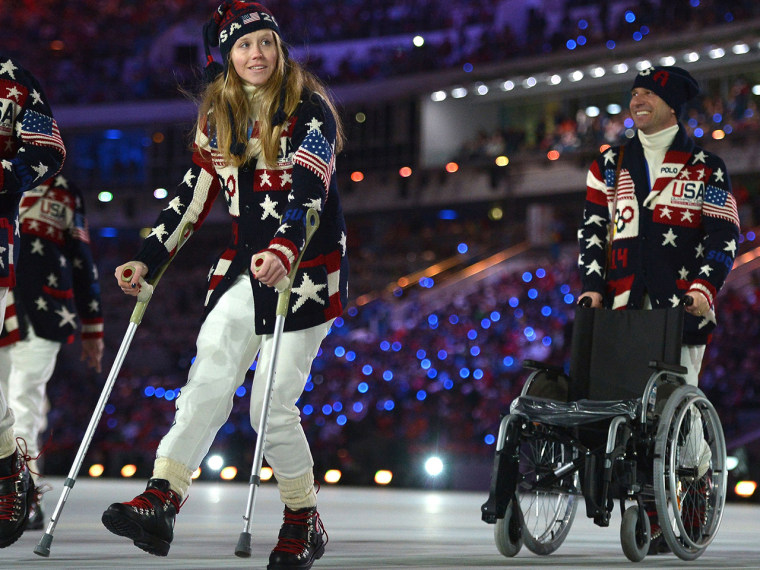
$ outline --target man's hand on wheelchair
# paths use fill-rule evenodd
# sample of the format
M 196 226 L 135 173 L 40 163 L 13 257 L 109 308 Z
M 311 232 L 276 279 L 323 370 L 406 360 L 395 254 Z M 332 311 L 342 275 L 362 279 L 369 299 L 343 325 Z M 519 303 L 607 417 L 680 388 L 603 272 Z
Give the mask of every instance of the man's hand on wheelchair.
M 583 293 L 579 296 L 578 303 L 581 307 L 601 308 L 603 304 L 602 294 L 594 291 L 588 291 Z
M 704 316 L 709 312 L 710 308 L 709 302 L 705 296 L 701 292 L 694 290 L 690 290 L 686 296 L 692 299 L 691 303 L 685 302 L 685 311 L 690 313 L 695 316 L 700 317 Z

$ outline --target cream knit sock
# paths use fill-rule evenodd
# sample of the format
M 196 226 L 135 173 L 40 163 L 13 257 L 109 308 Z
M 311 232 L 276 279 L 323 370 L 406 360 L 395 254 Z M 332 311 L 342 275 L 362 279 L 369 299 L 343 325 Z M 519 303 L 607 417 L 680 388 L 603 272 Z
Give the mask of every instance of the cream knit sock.
M 167 457 L 157 457 L 154 463 L 154 468 L 152 478 L 169 480 L 170 488 L 180 495 L 180 500 L 184 499 L 191 483 L 193 471 L 184 465 Z
M 8 457 L 13 454 L 17 447 L 15 439 L 14 429 L 10 427 L 0 434 L 0 459 Z
M 315 507 L 317 503 L 314 485 L 314 478 L 312 470 L 301 476 L 293 479 L 288 479 L 276 476 L 279 491 L 282 502 L 291 510 L 296 510 L 309 507 Z

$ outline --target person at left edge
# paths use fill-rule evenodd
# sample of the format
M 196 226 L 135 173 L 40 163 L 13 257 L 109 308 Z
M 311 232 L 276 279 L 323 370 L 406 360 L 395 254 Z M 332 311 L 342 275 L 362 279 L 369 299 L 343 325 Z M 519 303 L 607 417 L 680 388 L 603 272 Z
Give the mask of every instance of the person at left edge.
M 73 342 L 81 324 L 82 361 L 100 373 L 103 350 L 103 319 L 97 270 L 91 250 L 83 196 L 78 187 L 63 175 L 59 174 L 24 194 L 20 204 L 19 215 L 21 234 L 16 286 L 8 294 L 8 317 L 0 338 L 0 384 L 16 417 L 15 429 L 17 436 L 24 439 L 30 460 L 29 465 L 36 489 L 35 498 L 31 504 L 27 530 L 43 529 L 44 517 L 41 507 L 41 496 L 51 486 L 42 479 L 42 461 L 36 459 L 40 453 L 39 438 L 46 425 L 48 406 L 46 386 L 53 373 L 61 344 Z
M 14 245 L 19 235 L 18 210 L 22 193 L 33 188 L 60 171 L 66 156 L 66 151 L 50 107 L 39 81 L 14 59 L 0 56 L 0 331 L 3 326 L 9 289 L 16 285 L 16 265 L 18 250 Z M 28 455 L 18 447 L 14 430 L 15 417 L 0 387 L 0 549 L 16 542 L 25 529 L 35 490 L 27 465 Z

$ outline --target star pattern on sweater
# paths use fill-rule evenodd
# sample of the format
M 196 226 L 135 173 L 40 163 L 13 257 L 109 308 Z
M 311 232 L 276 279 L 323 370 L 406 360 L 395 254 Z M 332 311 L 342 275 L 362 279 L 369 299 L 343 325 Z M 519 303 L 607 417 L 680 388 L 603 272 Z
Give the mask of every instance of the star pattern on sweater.
M 723 250 L 728 252 L 733 256 L 735 256 L 736 252 L 736 241 L 733 239 L 725 242 L 726 246 Z
M 39 105 L 43 105 L 42 94 L 35 89 L 31 93 L 32 100 L 33 104 Z
M 709 278 L 710 274 L 713 269 L 711 266 L 706 264 L 700 267 L 699 275 L 704 275 Z
M 611 149 L 608 150 L 608 151 L 604 153 L 604 164 L 610 163 L 614 164 L 615 163 L 615 159 L 616 153 Z
M 188 169 L 183 178 L 183 183 L 187 185 L 188 187 L 192 187 L 193 183 L 193 179 L 195 178 L 195 175 L 193 174 L 191 169 Z
M 596 260 L 593 260 L 592 263 L 587 266 L 586 275 L 589 275 L 593 273 L 597 273 L 600 277 L 602 274 L 602 268 Z
M 286 186 L 287 184 L 292 183 L 292 176 L 290 172 L 288 171 L 283 171 L 280 177 L 280 183 L 282 187 Z
M 664 218 L 671 219 L 671 215 L 672 211 L 666 206 L 664 206 L 661 210 L 661 216 Z
M 63 327 L 68 324 L 73 327 L 77 326 L 76 325 L 75 320 L 76 314 L 71 312 L 64 306 L 54 312 L 61 317 L 61 321 L 58 326 Z
M 724 173 L 721 168 L 718 168 L 714 173 L 715 180 L 718 182 L 724 182 Z
M 671 305 L 673 308 L 677 307 L 680 303 L 680 299 L 677 295 L 673 294 L 670 298 Z
M 698 162 L 705 163 L 707 157 L 704 151 L 700 150 L 697 154 L 694 155 L 694 160 L 691 164 L 695 164 Z
M 175 196 L 168 204 L 166 208 L 164 208 L 164 210 L 168 210 L 170 209 L 174 211 L 178 214 L 181 214 L 180 209 L 183 205 L 179 197 Z
M 159 242 L 163 243 L 164 239 L 164 236 L 168 234 L 163 223 L 155 227 L 150 232 L 147 237 L 155 236 Z
M 31 253 L 41 255 L 39 256 L 44 256 L 44 247 L 42 242 L 39 238 L 35 238 L 35 240 L 31 242 Z
M 688 271 L 685 266 L 682 266 L 680 270 L 679 271 L 679 279 L 683 280 L 687 280 L 688 278 Z
M 7 92 L 7 97 L 8 99 L 12 98 L 16 98 L 17 103 L 21 95 L 21 92 L 14 86 L 10 88 L 9 88 Z
M 692 222 L 692 218 L 693 214 L 690 210 L 686 209 L 682 211 L 681 216 L 681 221 L 685 221 Z
M 603 248 L 602 240 L 595 234 L 592 234 L 590 238 L 586 238 L 587 245 L 586 247 L 588 248 L 596 246 L 600 248 L 600 249 L 604 249 Z
M 58 279 L 56 275 L 52 273 L 47 276 L 47 283 L 49 287 L 57 287 L 58 285 Z
M 67 262 L 68 264 L 66 257 L 63 255 L 62 254 L 59 258 L 59 263 L 62 268 L 67 266 Z
M 311 200 L 303 204 L 303 206 L 308 209 L 312 208 L 317 212 L 321 212 L 322 208 L 321 204 L 321 200 L 319 198 L 315 198 Z
M 324 306 L 324 302 L 319 294 L 320 291 L 326 287 L 326 284 L 317 284 L 312 281 L 307 274 L 304 274 L 300 285 L 296 288 L 292 288 L 292 293 L 296 294 L 298 298 L 294 304 L 292 310 L 295 313 L 300 308 L 309 300 L 314 301 Z
M 0 246 L 0 268 L 5 268 L 5 264 L 3 260 L 3 255 L 7 249 L 6 247 L 2 246 Z
M 315 116 L 307 124 L 309 131 L 309 132 L 315 130 L 319 130 L 323 123 L 317 120 Z
M 37 166 L 33 166 L 32 169 L 36 172 L 38 176 L 36 177 L 41 178 L 45 176 L 45 174 L 49 171 L 48 167 L 40 162 Z
M 263 211 L 261 218 L 262 221 L 266 219 L 270 216 L 276 219 L 280 219 L 276 209 L 277 203 L 271 199 L 271 197 L 267 194 L 264 199 L 260 204 Z
M 271 187 L 272 185 L 270 178 L 270 174 L 265 170 L 261 172 L 260 179 L 260 184 L 263 188 L 264 185 Z
M 341 247 L 342 256 L 345 256 L 346 254 L 347 236 L 345 232 L 341 232 L 341 236 L 339 242 L 340 247 Z
M 100 306 L 97 300 L 93 300 L 88 304 L 88 308 L 91 313 L 96 313 L 100 310 Z
M 48 310 L 48 306 L 47 302 L 44 298 L 40 296 L 35 300 L 36 308 L 39 311 L 46 311 Z
M 604 226 L 605 222 L 604 218 L 598 215 L 594 214 L 590 216 L 589 216 L 584 225 L 596 225 L 602 227 Z
M 673 247 L 677 247 L 675 241 L 677 237 L 672 228 L 668 228 L 668 232 L 662 234 L 664 239 L 662 246 L 668 245 L 672 245 Z
M 704 257 L 704 247 L 701 243 L 696 246 L 696 256 L 697 258 Z

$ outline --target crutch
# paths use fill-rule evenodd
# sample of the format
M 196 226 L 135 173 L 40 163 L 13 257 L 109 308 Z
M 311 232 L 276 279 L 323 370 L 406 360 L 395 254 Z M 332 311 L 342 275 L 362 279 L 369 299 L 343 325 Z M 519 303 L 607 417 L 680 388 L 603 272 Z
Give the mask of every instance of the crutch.
M 140 290 L 137 296 L 137 303 L 131 315 L 128 327 L 98 401 L 94 412 L 64 484 L 64 488 L 49 522 L 45 533 L 34 549 L 34 553 L 40 556 L 48 557 L 50 553 L 50 548 L 53 538 L 53 534 L 68 496 L 76 481 L 75 481 L 115 382 L 137 328 L 141 322 L 155 287 L 168 266 L 168 262 L 151 278 L 147 280 L 140 279 Z M 177 247 L 179 249 L 192 231 L 192 224 L 187 224 L 180 235 Z M 133 275 L 134 268 L 126 267 L 122 274 L 122 281 L 130 281 Z
M 318 228 L 319 222 L 318 213 L 311 207 L 306 214 L 306 233 L 305 242 L 300 254 L 287 277 L 280 280 L 275 286 L 278 292 L 275 326 L 270 358 L 267 370 L 262 411 L 257 430 L 257 438 L 250 481 L 247 505 L 244 517 L 244 528 L 240 535 L 235 552 L 236 556 L 246 558 L 251 556 L 251 549 L 252 537 L 250 532 L 252 515 L 256 496 L 256 491 L 261 483 L 260 473 L 262 468 L 264 451 L 265 436 L 271 403 L 276 365 L 280 347 L 280 343 L 284 328 L 284 323 L 288 309 L 292 283 L 304 252 L 311 238 Z

